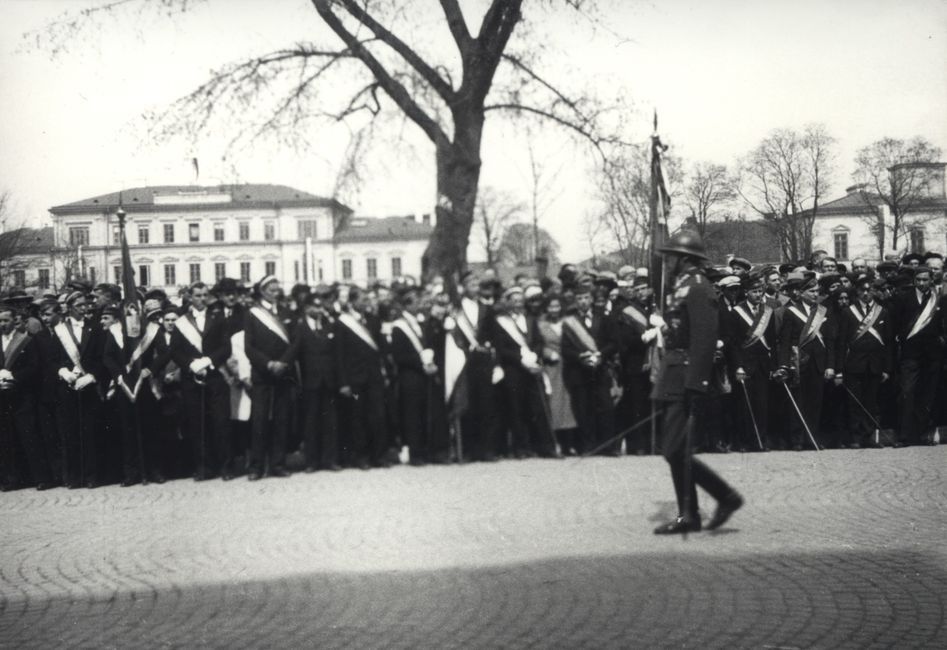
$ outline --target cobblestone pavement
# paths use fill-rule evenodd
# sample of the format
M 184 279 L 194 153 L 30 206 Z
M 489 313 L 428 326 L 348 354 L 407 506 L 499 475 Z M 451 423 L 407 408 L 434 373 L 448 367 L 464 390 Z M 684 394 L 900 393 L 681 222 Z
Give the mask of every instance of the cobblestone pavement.
M 0 494 L 0 647 L 505 647 L 947 647 L 945 608 L 947 596 L 947 447 L 710 456 L 706 460 L 744 493 L 748 503 L 723 530 L 669 539 L 652 535 L 652 527 L 672 514 L 670 480 L 663 459 L 648 457 L 543 460 L 299 475 L 256 482 L 175 482 L 159 486 Z

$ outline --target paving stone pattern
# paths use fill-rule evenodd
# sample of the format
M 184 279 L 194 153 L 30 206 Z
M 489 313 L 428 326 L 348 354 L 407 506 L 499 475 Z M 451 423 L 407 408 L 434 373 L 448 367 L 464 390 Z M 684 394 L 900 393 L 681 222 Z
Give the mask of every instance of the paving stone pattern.
M 0 648 L 320 647 L 468 648 L 735 647 L 775 648 L 842 647 L 947 647 L 947 447 L 710 456 L 706 459 L 746 495 L 748 503 L 723 530 L 677 538 L 654 537 L 651 528 L 673 514 L 672 489 L 663 459 L 650 457 L 545 460 L 295 475 L 287 479 L 195 483 L 188 481 L 123 489 L 24 491 L 0 494 Z

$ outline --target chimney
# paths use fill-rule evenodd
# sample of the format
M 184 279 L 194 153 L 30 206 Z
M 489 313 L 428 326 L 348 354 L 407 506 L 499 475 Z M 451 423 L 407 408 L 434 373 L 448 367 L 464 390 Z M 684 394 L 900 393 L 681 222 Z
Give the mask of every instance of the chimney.
M 429 213 L 425 213 L 423 214 L 422 215 L 422 223 L 425 225 L 431 225 L 431 214 Z

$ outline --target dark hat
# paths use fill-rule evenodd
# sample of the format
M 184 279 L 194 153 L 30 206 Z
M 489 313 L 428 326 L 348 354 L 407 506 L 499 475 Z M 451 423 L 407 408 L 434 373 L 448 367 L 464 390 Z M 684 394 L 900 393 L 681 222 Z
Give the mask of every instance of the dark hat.
M 818 281 L 819 285 L 822 290 L 827 292 L 831 285 L 841 282 L 841 275 L 837 273 L 826 273 L 821 276 Z
M 122 290 L 120 286 L 116 284 L 103 282 L 95 285 L 93 292 L 102 292 L 115 299 L 121 298 Z
M 239 290 L 239 283 L 235 278 L 224 277 L 217 282 L 213 288 L 213 293 L 218 294 L 237 293 Z
M 736 274 L 724 274 L 715 284 L 721 289 L 739 289 L 741 285 L 741 280 Z
M 753 272 L 755 273 L 750 273 L 744 276 L 742 283 L 744 290 L 749 291 L 755 289 L 763 288 L 764 284 L 764 274 L 760 272 Z
M 933 251 L 929 251 L 924 254 L 923 259 L 924 264 L 931 259 L 939 259 L 943 260 L 944 256 L 940 253 Z
M 632 286 L 635 287 L 650 286 L 650 284 L 648 276 L 636 275 L 632 282 Z
M 502 298 L 506 300 L 517 294 L 523 294 L 523 290 L 519 286 L 515 285 L 503 291 Z
M 173 313 L 178 316 L 181 312 L 181 311 L 178 307 L 169 301 L 162 304 L 161 315 L 165 315 L 169 313 Z
M 730 260 L 728 265 L 732 268 L 735 266 L 742 268 L 747 271 L 748 271 L 752 268 L 752 264 L 744 258 L 739 257 L 735 257 Z
M 786 275 L 791 272 L 792 272 L 795 267 L 796 269 L 796 265 L 792 263 L 783 263 L 785 264 L 780 264 L 778 268 L 778 272 L 782 275 Z
M 883 261 L 876 266 L 876 270 L 880 273 L 883 273 L 897 270 L 898 266 L 896 262 L 890 261 Z
M 915 276 L 922 273 L 932 274 L 933 272 L 931 268 L 925 265 L 921 265 L 913 269 Z
M 853 280 L 853 285 L 858 291 L 862 291 L 866 289 L 866 288 L 870 289 L 874 286 L 875 282 L 871 277 L 863 273 Z
M 617 287 L 617 278 L 616 274 L 610 271 L 601 271 L 598 275 L 594 282 L 597 285 L 608 289 L 609 291 Z
M 705 252 L 705 248 L 700 236 L 696 233 L 689 231 L 681 231 L 672 237 L 662 246 L 657 249 L 661 254 L 676 254 L 689 256 L 704 260 L 708 259 Z
M 310 295 L 322 299 L 331 299 L 335 291 L 332 287 L 323 283 L 320 283 L 313 288 Z
M 149 300 L 154 299 L 163 302 L 167 301 L 168 299 L 166 292 L 160 289 L 151 289 L 146 292 L 144 296 L 144 300 Z
M 920 254 L 916 253 L 908 253 L 901 258 L 901 265 L 907 265 L 915 261 L 919 263 L 919 264 L 925 260 Z
M 89 293 L 92 289 L 91 284 L 80 278 L 68 281 L 64 286 L 64 289 L 67 293 L 75 291 L 79 291 L 85 293 Z
M 704 269 L 704 273 L 707 278 L 711 283 L 715 283 L 727 275 L 730 275 L 729 271 L 722 270 L 715 267 L 709 267 Z
M 143 308 L 143 315 L 146 319 L 162 313 L 162 301 L 156 298 L 151 298 L 144 301 Z
M 801 291 L 807 289 L 816 284 L 815 276 L 811 273 L 805 273 L 797 271 L 793 271 L 787 275 L 785 286 L 786 290 L 797 290 Z

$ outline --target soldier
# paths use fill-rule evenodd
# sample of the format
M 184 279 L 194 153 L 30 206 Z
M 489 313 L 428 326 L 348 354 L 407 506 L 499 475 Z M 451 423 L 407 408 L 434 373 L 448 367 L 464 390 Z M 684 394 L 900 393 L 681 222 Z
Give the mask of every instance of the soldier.
M 800 418 L 798 412 L 790 421 L 790 438 L 794 450 L 799 451 L 803 450 L 806 427 L 813 436 L 817 436 L 823 402 L 824 382 L 834 380 L 836 324 L 834 320 L 829 318 L 828 310 L 824 305 L 818 304 L 818 285 L 814 275 L 799 275 L 788 278 L 787 288 L 791 293 L 791 300 L 783 317 L 779 339 L 778 362 L 780 367 L 775 376 L 778 381 L 785 381 L 792 373 L 794 386 L 791 393 L 805 421 Z
M 888 312 L 876 299 L 874 282 L 866 276 L 860 279 L 856 284 L 857 299 L 839 313 L 840 318 L 837 356 L 844 386 L 854 403 L 849 405 L 849 418 L 850 446 L 857 448 L 861 446 L 879 448 L 883 446 L 874 436 L 876 425 L 881 416 L 878 406 L 878 395 L 881 383 L 886 382 L 893 373 L 894 364 L 893 325 Z
M 654 319 L 665 333 L 666 349 L 657 381 L 652 392 L 652 398 L 663 403 L 664 411 L 663 453 L 669 465 L 677 499 L 678 517 L 655 528 L 655 534 L 678 534 L 702 530 L 698 508 L 696 486 L 702 487 L 717 500 L 717 508 L 706 529 L 711 530 L 723 525 L 743 504 L 743 498 L 718 475 L 700 460 L 693 457 L 691 445 L 695 406 L 708 390 L 718 335 L 718 306 L 715 292 L 699 267 L 707 260 L 701 240 L 695 233 L 683 232 L 674 236 L 660 250 L 675 281 L 666 320 Z
M 194 462 L 194 479 L 199 481 L 209 479 L 216 470 L 223 480 L 233 479 L 232 454 L 229 418 L 229 388 L 220 371 L 232 353 L 228 325 L 222 316 L 207 309 L 209 290 L 204 282 L 195 282 L 188 288 L 189 307 L 177 318 L 171 340 L 171 357 L 182 373 L 182 421 L 187 437 L 191 440 Z
M 775 352 L 777 345 L 777 333 L 773 307 L 764 301 L 764 281 L 761 275 L 751 274 L 746 276 L 743 283 L 746 299 L 737 305 L 729 314 L 728 336 L 728 365 L 734 369 L 734 396 L 738 411 L 743 414 L 741 448 L 759 448 L 762 452 L 776 446 L 768 431 L 770 376 L 775 369 Z
M 334 322 L 326 306 L 331 303 L 333 292 L 328 286 L 320 285 L 305 297 L 304 316 L 298 322 L 293 336 L 294 356 L 298 363 L 301 375 L 301 416 L 306 472 L 318 469 L 336 471 L 340 469 L 338 461 L 338 439 L 336 409 L 336 400 L 339 388 L 336 374 Z
M 292 364 L 293 351 L 286 323 L 291 319 L 291 314 L 278 306 L 280 287 L 276 276 L 267 275 L 257 283 L 258 303 L 249 309 L 245 325 L 245 351 L 252 368 L 250 393 L 251 401 L 251 445 L 248 480 L 257 480 L 263 476 L 285 477 L 290 475 L 285 466 L 286 444 L 291 422 L 295 380 Z
M 66 298 L 67 315 L 54 329 L 57 341 L 55 363 L 59 380 L 57 402 L 57 424 L 64 451 L 64 474 L 67 487 L 74 488 L 84 485 L 90 488 L 98 486 L 97 443 L 102 423 L 102 396 L 109 377 L 103 363 L 104 331 L 87 317 L 91 306 L 85 294 L 74 290 Z
M 937 391 L 940 370 L 945 344 L 945 315 L 942 311 L 939 298 L 932 288 L 932 274 L 929 268 L 920 266 L 915 269 L 913 286 L 895 298 L 892 308 L 894 322 L 897 323 L 896 335 L 900 348 L 900 384 L 901 392 L 899 445 L 929 443 L 933 440 L 930 434 L 933 401 Z M 907 255 L 904 260 L 916 261 L 920 256 Z

